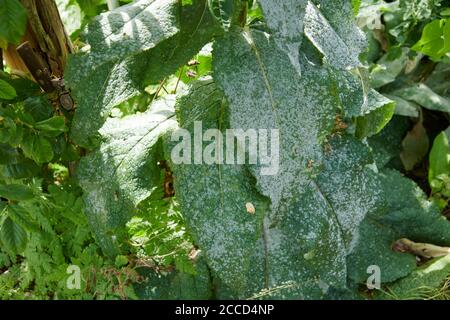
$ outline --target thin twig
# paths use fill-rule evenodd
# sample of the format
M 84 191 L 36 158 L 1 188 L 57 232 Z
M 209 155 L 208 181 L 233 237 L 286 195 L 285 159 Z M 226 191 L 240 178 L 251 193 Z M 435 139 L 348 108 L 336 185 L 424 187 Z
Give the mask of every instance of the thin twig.
M 183 66 L 180 71 L 179 77 L 178 77 L 176 85 L 174 91 L 173 89 L 173 93 L 174 95 L 177 91 L 179 83 L 181 79 L 182 75 L 184 71 L 184 66 Z
M 166 78 L 164 78 L 160 83 L 160 84 L 152 98 L 151 102 L 150 100 L 150 105 L 152 104 L 154 100 L 158 97 L 159 93 L 164 85 L 164 84 L 166 80 Z

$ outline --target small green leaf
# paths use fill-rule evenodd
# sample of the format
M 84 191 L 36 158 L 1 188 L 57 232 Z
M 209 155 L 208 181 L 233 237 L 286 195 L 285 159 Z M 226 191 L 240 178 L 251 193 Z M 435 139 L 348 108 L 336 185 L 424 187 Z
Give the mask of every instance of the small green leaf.
M 9 100 L 14 99 L 17 95 L 16 91 L 9 83 L 5 81 L 0 79 L 0 99 Z
M 435 20 L 425 26 L 423 32 L 421 39 L 411 48 L 416 51 L 417 51 L 429 56 L 434 60 L 439 60 L 443 58 L 446 54 L 450 52 L 450 18 L 448 19 Z
M 18 147 L 22 141 L 23 137 L 24 130 L 22 126 L 19 125 L 9 129 L 10 133 L 10 135 L 9 144 L 14 147 Z
M 20 156 L 11 163 L 6 164 L 8 165 L 3 166 L 0 172 L 0 176 L 2 180 L 11 179 L 18 179 L 31 178 L 34 176 L 36 176 L 41 169 L 33 160 L 24 158 L 25 157 Z
M 29 232 L 41 232 L 41 229 L 40 229 L 38 224 L 32 219 L 26 209 L 20 205 L 14 204 L 8 206 L 8 213 L 10 218 L 17 224 Z
M 34 196 L 33 190 L 29 187 L 24 185 L 16 184 L 11 184 L 7 185 L 0 185 L 0 196 L 9 200 L 18 201 L 23 201 L 32 199 Z
M 40 135 L 38 135 L 35 139 L 33 151 L 34 155 L 34 160 L 38 163 L 43 163 L 50 162 L 53 158 L 54 155 L 52 147 L 48 139 Z
M 11 146 L 4 144 L 0 144 L 0 165 L 6 165 L 14 163 L 16 163 L 17 159 L 19 158 L 19 154 L 16 148 L 12 148 Z
M 16 224 L 13 220 L 8 217 L 4 221 L 0 228 L 0 239 L 6 249 L 10 251 L 15 254 L 19 254 L 24 250 L 27 243 L 27 235 L 24 229 L 20 225 Z
M 35 128 L 39 130 L 51 132 L 61 132 L 59 133 L 65 132 L 68 130 L 65 124 L 65 120 L 63 116 L 55 116 L 51 118 L 40 122 L 39 122 L 35 124 Z
M 26 25 L 27 21 L 27 13 L 25 9 L 22 5 L 18 0 L 0 0 L 0 39 L 6 40 L 8 42 L 16 44 L 18 43 L 25 32 Z
M 449 163 L 450 155 L 450 150 L 448 138 L 445 132 L 440 133 L 434 141 L 432 149 L 430 153 L 430 157 L 429 158 L 430 162 L 429 167 L 429 176 L 428 178 L 430 183 L 438 176 L 442 174 L 450 174 L 450 161 Z
M 48 162 L 52 160 L 54 156 L 53 148 L 48 139 L 43 136 L 34 134 L 28 132 L 24 137 L 22 144 L 22 149 L 26 157 L 31 159 L 40 164 Z
M 116 267 L 118 267 L 119 268 L 124 266 L 128 264 L 128 262 L 129 262 L 127 257 L 122 255 L 118 255 L 115 259 L 115 263 Z

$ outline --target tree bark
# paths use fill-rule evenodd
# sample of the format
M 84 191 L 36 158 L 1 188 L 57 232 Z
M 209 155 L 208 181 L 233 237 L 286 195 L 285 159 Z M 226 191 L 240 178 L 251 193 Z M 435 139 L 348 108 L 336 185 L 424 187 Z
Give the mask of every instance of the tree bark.
M 6 63 L 15 73 L 32 79 L 39 84 L 43 91 L 49 94 L 50 99 L 56 108 L 62 107 L 68 111 L 74 109 L 74 102 L 64 85 L 64 70 L 69 54 L 73 53 L 73 46 L 63 24 L 56 4 L 54 0 L 20 0 L 27 10 L 28 20 L 27 30 L 19 46 L 9 45 L 7 50 L 4 53 Z
M 54 0 L 20 0 L 28 12 L 28 24 L 26 33 L 21 44 L 27 42 L 48 70 L 52 78 L 63 78 L 65 65 L 69 54 L 73 52 L 73 47 L 70 39 L 64 28 L 57 6 Z M 32 77 L 35 72 L 28 69 L 33 68 L 33 64 L 23 60 L 28 57 L 21 57 L 18 52 L 16 46 L 10 45 L 5 53 L 5 60 L 10 67 L 19 73 L 26 74 Z M 39 78 L 34 80 L 39 83 Z

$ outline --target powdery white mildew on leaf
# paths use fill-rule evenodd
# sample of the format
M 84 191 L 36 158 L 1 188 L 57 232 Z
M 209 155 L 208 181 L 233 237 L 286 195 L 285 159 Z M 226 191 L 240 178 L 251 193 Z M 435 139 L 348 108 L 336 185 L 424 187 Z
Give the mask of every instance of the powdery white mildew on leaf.
M 131 54 L 135 54 L 153 48 L 163 41 L 175 35 L 179 30 L 178 12 L 179 8 L 177 0 L 143 0 L 130 5 L 120 7 L 112 11 L 97 16 L 88 26 L 84 33 L 84 39 L 91 47 L 90 54 L 86 62 L 95 66 L 110 61 L 121 59 Z
M 181 164 L 172 166 L 174 174 L 178 200 L 182 206 L 183 215 L 188 221 L 188 229 L 195 239 L 207 253 L 209 266 L 225 275 L 228 280 L 239 290 L 245 290 L 249 285 L 248 279 L 242 276 L 250 267 L 252 244 L 258 239 L 261 232 L 264 208 L 268 206 L 267 200 L 255 191 L 251 175 L 244 166 L 234 165 L 205 165 Z M 222 130 L 226 128 L 226 105 L 223 101 L 223 95 L 209 79 L 193 84 L 193 89 L 177 101 L 177 117 L 181 127 L 193 131 L 194 121 L 202 121 L 202 125 L 205 130 L 214 128 Z M 256 209 L 256 214 L 250 215 L 247 211 L 246 204 L 251 202 Z M 166 144 L 167 153 L 170 154 L 173 146 L 178 142 L 168 142 Z
M 176 124 L 173 111 L 174 98 L 170 95 L 167 99 L 157 100 L 148 112 L 126 117 L 122 119 L 109 119 L 100 131 L 102 143 L 99 149 L 90 154 L 81 161 L 76 174 L 85 193 L 84 199 L 86 213 L 101 245 L 109 253 L 115 253 L 112 237 L 115 229 L 127 222 L 136 206 L 142 201 L 149 197 L 160 181 L 160 170 L 158 164 L 163 158 L 160 137 L 170 131 Z
M 329 57 L 330 61 L 335 67 L 340 66 L 344 66 L 348 63 L 347 67 L 355 67 L 360 65 L 358 57 L 365 50 L 367 45 L 364 33 L 356 26 L 351 1 L 347 0 L 310 0 L 305 18 L 305 33 L 311 40 L 314 39 L 319 43 L 326 39 L 330 42 L 324 43 L 317 48 L 322 51 L 324 55 Z M 320 33 L 314 28 L 314 23 L 319 23 L 318 26 L 324 25 Z M 338 47 L 339 40 L 335 39 L 336 34 L 345 45 L 344 47 Z M 337 56 L 333 51 L 347 54 L 347 56 Z M 313 25 L 308 27 L 309 18 Z M 314 36 L 308 34 L 311 30 Z M 327 19 L 324 22 L 323 18 Z
M 364 82 L 352 73 L 333 68 L 330 69 L 333 75 L 342 108 L 342 113 L 344 117 L 349 119 L 356 118 L 356 134 L 358 138 L 364 138 L 379 133 L 391 119 L 394 114 L 396 103 L 385 96 L 370 88 L 365 88 Z
M 308 1 L 304 22 L 304 29 L 305 35 L 323 56 L 324 63 L 330 67 L 336 78 L 336 82 L 343 107 L 343 113 L 349 117 L 358 117 L 358 137 L 370 136 L 379 132 L 393 116 L 393 102 L 371 89 L 367 70 L 363 66 L 359 59 L 360 54 L 366 49 L 366 40 L 362 31 L 356 27 L 350 1 Z
M 283 0 L 279 1 L 263 0 L 258 0 L 261 6 L 268 26 L 276 40 L 277 45 L 288 54 L 292 65 L 296 68 L 298 73 L 301 74 L 301 68 L 299 62 L 300 48 L 302 41 L 304 30 L 304 23 L 305 9 L 307 4 L 307 0 Z
M 255 185 L 251 168 L 247 165 L 230 165 L 222 164 L 206 165 L 172 164 L 177 194 L 188 229 L 205 254 L 207 260 L 215 275 L 238 297 L 247 298 L 264 289 L 280 287 L 271 297 L 304 298 L 316 298 L 325 296 L 329 287 L 343 288 L 346 284 L 346 256 L 358 242 L 358 230 L 359 224 L 371 208 L 379 203 L 377 175 L 366 165 L 371 164 L 368 147 L 350 138 L 342 138 L 333 142 L 331 151 L 323 155 L 323 164 L 313 176 L 305 170 L 294 172 L 293 186 L 275 209 L 271 208 L 271 194 L 260 195 Z M 223 95 L 210 80 L 203 80 L 193 84 L 192 89 L 177 101 L 177 117 L 181 127 L 190 130 L 192 135 L 194 121 L 202 121 L 204 130 L 215 128 L 222 130 L 229 128 L 236 111 L 223 99 Z M 253 121 L 266 117 L 262 111 L 252 117 Z M 246 206 L 250 202 L 255 210 L 253 214 L 249 214 Z M 301 156 L 295 156 L 290 164 L 301 161 Z M 174 144 L 168 143 L 166 147 L 169 153 Z M 304 122 L 298 125 L 306 126 L 310 124 Z
M 248 30 L 236 30 L 225 37 L 216 41 L 214 49 L 214 77 L 223 89 L 230 104 L 230 127 L 238 129 L 280 129 L 280 169 L 277 175 L 266 176 L 259 174 L 261 166 L 255 166 L 253 171 L 258 177 L 258 185 L 262 193 L 271 197 L 273 207 L 276 212 L 284 196 L 289 198 L 291 189 L 297 189 L 296 185 L 304 185 L 307 181 L 297 175 L 306 171 L 308 161 L 321 162 L 322 154 L 322 143 L 334 125 L 334 116 L 337 111 L 336 95 L 327 70 L 300 60 L 304 72 L 300 76 L 291 63 L 287 54 L 277 46 L 273 38 L 263 32 Z
M 90 147 L 95 145 L 98 138 L 97 132 L 101 127 L 108 116 L 113 107 L 139 94 L 142 89 L 142 82 L 143 78 L 142 69 L 146 67 L 147 61 L 141 57 L 130 57 L 119 63 L 110 62 L 97 67 L 94 73 L 78 77 L 78 73 L 87 70 L 83 61 L 83 56 L 73 56 L 69 58 L 69 67 L 66 74 L 66 78 L 76 99 L 77 107 L 71 129 L 71 137 L 79 144 L 83 146 Z
M 288 42 L 297 43 L 300 45 L 303 34 L 303 20 L 305 13 L 305 9 L 307 4 L 307 0 L 283 0 L 275 2 L 268 0 L 258 0 L 261 6 L 264 14 L 265 19 L 270 30 L 273 31 L 274 36 Z
M 322 4 L 320 10 L 310 1 L 308 1 L 305 18 L 305 34 L 324 56 L 327 62 L 335 67 L 345 69 L 355 68 L 361 66 L 361 62 L 359 60 L 359 54 L 361 53 L 359 43 L 364 43 L 364 37 L 359 29 L 355 25 L 353 36 L 349 37 L 345 29 L 344 39 L 334 28 L 323 14 L 321 11 L 327 4 Z M 343 15 L 342 20 L 345 20 L 345 15 Z M 342 12 L 342 8 L 337 9 Z
M 86 36 L 91 48 L 89 53 L 80 53 L 70 57 L 65 78 L 76 99 L 77 107 L 71 130 L 71 136 L 80 146 L 91 147 L 96 146 L 97 142 L 95 135 L 109 115 L 113 107 L 141 93 L 147 85 L 159 82 L 189 60 L 206 44 L 211 40 L 214 34 L 221 32 L 208 11 L 206 0 L 197 0 L 188 5 L 181 5 L 178 1 L 156 0 L 154 1 L 141 1 L 105 14 L 89 25 Z

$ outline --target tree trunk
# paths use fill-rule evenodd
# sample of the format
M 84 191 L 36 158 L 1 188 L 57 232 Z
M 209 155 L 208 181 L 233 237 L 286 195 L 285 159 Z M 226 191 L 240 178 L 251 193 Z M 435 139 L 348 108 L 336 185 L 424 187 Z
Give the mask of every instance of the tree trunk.
M 32 48 L 32 52 L 25 52 L 25 56 L 21 56 L 15 46 L 10 45 L 4 54 L 7 65 L 16 72 L 27 75 L 42 85 L 39 80 L 35 78 L 36 70 L 29 70 L 36 68 L 35 61 L 31 61 L 38 59 L 41 65 L 47 69 L 49 76 L 53 79 L 58 79 L 63 78 L 64 70 L 68 55 L 73 52 L 73 47 L 69 37 L 66 32 L 60 17 L 56 3 L 52 0 L 20 0 L 28 12 L 28 24 L 26 33 L 23 39 L 22 44 L 26 42 Z M 38 57 L 30 58 L 33 53 Z
M 74 51 L 71 41 L 64 27 L 56 4 L 54 0 L 21 0 L 28 13 L 28 23 L 26 33 L 23 38 L 21 44 L 17 47 L 10 44 L 4 54 L 7 65 L 16 73 L 34 80 L 46 92 L 56 108 L 62 107 L 66 110 L 72 110 L 74 107 L 74 102 L 64 85 L 64 69 L 67 61 L 68 55 Z

